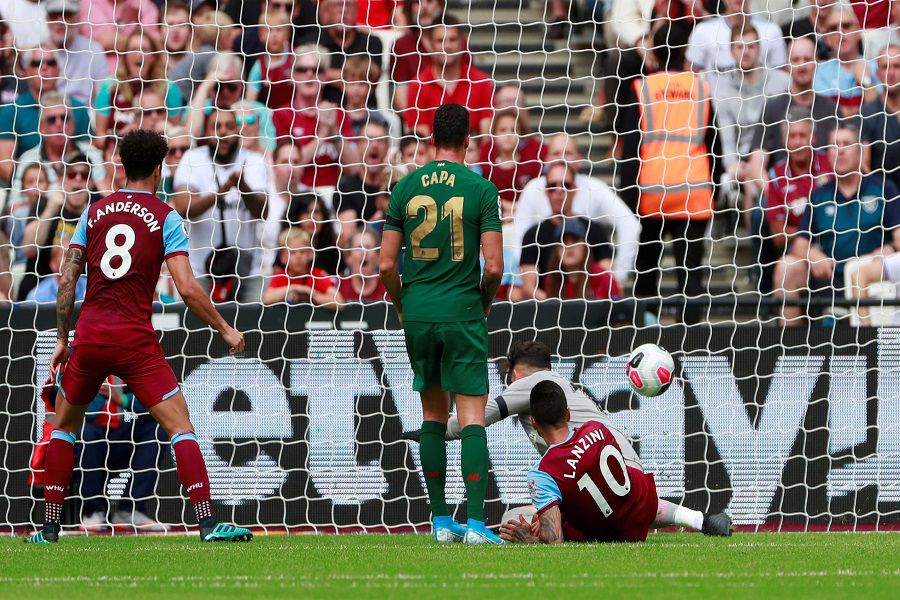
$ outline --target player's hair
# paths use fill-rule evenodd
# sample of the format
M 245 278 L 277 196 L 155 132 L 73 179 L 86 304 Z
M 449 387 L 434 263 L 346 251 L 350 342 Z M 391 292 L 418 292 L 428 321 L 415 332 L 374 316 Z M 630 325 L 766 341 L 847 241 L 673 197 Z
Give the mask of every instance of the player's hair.
M 565 392 L 559 384 L 550 380 L 544 380 L 534 386 L 530 394 L 530 414 L 537 424 L 541 426 L 550 426 L 559 424 L 566 420 L 567 402 Z
M 535 368 L 535 369 L 550 370 L 552 353 L 550 348 L 541 342 L 537 341 L 526 340 L 517 342 L 511 347 L 507 355 L 508 364 L 510 369 L 514 368 L 517 365 Z
M 128 132 L 121 141 L 119 149 L 122 164 L 127 178 L 131 181 L 146 179 L 162 164 L 167 155 L 168 147 L 166 140 L 160 133 L 144 129 Z
M 470 128 L 469 112 L 466 108 L 458 104 L 446 104 L 439 107 L 435 114 L 433 126 L 433 135 L 435 148 L 458 149 L 463 147 Z

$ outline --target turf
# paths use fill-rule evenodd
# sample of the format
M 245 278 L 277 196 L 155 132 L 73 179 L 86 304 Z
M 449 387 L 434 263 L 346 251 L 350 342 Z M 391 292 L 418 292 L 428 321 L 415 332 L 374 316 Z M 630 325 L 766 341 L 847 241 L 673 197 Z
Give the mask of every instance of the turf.
M 65 598 L 71 600 L 109 595 L 121 598 L 348 598 L 353 596 L 420 599 L 435 596 L 471 599 L 600 597 L 596 593 L 615 592 L 617 598 L 687 598 L 718 599 L 831 598 L 864 597 L 868 600 L 900 597 L 900 536 L 893 534 L 739 534 L 730 539 L 705 538 L 697 534 L 656 534 L 644 544 L 486 547 L 434 546 L 427 536 L 398 535 L 290 536 L 258 536 L 252 544 L 202 545 L 193 537 L 123 537 L 65 538 L 57 546 L 31 547 L 14 538 L 0 539 L 0 598 Z

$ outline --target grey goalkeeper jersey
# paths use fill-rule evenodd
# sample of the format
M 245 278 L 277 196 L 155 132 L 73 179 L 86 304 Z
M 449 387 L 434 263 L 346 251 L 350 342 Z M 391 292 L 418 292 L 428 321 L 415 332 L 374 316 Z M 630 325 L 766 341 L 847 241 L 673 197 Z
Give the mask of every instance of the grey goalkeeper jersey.
M 609 414 L 600 408 L 595 401 L 564 377 L 550 370 L 535 372 L 510 384 L 502 394 L 496 398 L 487 400 L 485 415 L 485 425 L 489 426 L 511 416 L 519 416 L 519 423 L 540 455 L 545 454 L 548 448 L 547 444 L 538 434 L 528 419 L 530 408 L 530 394 L 535 385 L 542 381 L 551 380 L 557 383 L 565 392 L 570 414 L 569 428 L 577 428 L 589 421 L 599 421 L 611 430 L 620 446 L 627 464 L 643 470 L 638 457 L 627 437 L 612 424 Z M 458 440 L 460 435 L 460 428 L 457 417 L 453 415 L 449 420 L 446 436 L 448 440 Z

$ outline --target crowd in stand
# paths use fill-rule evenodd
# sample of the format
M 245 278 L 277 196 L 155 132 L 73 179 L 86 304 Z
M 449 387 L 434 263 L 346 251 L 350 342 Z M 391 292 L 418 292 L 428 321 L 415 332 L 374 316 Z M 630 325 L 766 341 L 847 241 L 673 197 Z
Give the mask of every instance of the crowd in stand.
M 900 214 L 893 205 L 900 181 L 900 119 L 900 36 L 900 1 L 774 0 L 612 0 L 606 3 L 551 0 L 545 11 L 548 38 L 571 39 L 572 24 L 585 19 L 603 25 L 597 48 L 601 95 L 586 116 L 610 127 L 617 180 L 612 186 L 593 175 L 572 134 L 541 135 L 540 116 L 517 82 L 492 81 L 470 47 L 469 28 L 440 0 L 9 0 L 0 5 L 0 186 L 5 190 L 0 219 L 0 301 L 53 301 L 58 264 L 79 217 L 95 198 L 125 185 L 116 150 L 122 135 L 135 127 L 164 132 L 170 147 L 160 195 L 189 221 L 192 265 L 216 301 L 313 304 L 338 310 L 347 302 L 380 302 L 386 297 L 377 274 L 379 239 L 391 189 L 404 175 L 432 159 L 428 138 L 435 109 L 443 103 L 458 102 L 470 110 L 472 138 L 467 165 L 499 187 L 507 268 L 500 299 L 659 297 L 664 240 L 672 239 L 679 295 L 706 297 L 712 223 L 724 215 L 737 215 L 734 232 L 755 253 L 758 291 L 785 297 L 843 289 L 848 281 L 864 297 L 860 284 L 900 271 L 890 260 Z M 164 273 L 158 288 L 160 302 L 178 300 Z M 851 260 L 870 255 L 865 269 L 843 272 Z M 783 315 L 789 324 L 800 323 L 798 308 L 787 307 Z M 686 311 L 687 321 L 701 320 L 699 311 Z

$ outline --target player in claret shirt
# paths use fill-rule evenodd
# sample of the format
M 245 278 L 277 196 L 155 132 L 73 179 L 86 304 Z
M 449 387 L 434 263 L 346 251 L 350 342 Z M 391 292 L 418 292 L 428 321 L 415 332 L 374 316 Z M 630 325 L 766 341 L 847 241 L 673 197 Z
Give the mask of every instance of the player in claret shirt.
M 193 313 L 219 332 L 232 355 L 243 351 L 244 337 L 224 320 L 195 279 L 188 258 L 188 238 L 180 215 L 154 195 L 160 184 L 162 163 L 169 149 L 161 134 L 141 129 L 125 135 L 119 152 L 127 178 L 127 189 L 121 189 L 87 208 L 79 221 L 64 262 L 57 300 L 57 343 L 51 358 L 51 375 L 62 380 L 56 402 L 56 420 L 45 458 L 45 516 L 43 529 L 24 541 L 42 544 L 58 542 L 62 508 L 74 468 L 74 444 L 87 408 L 105 379 L 112 373 L 123 380 L 168 434 L 175 452 L 178 476 L 194 507 L 203 541 L 249 541 L 253 537 L 249 530 L 217 522 L 212 514 L 207 471 L 180 387 L 163 353 L 151 322 L 153 295 L 164 260 L 182 298 Z M 87 266 L 88 274 L 87 290 L 71 348 L 68 343 L 76 282 Z
M 508 542 L 533 543 L 559 543 L 566 541 L 636 542 L 645 540 L 651 527 L 683 526 L 714 536 L 730 536 L 732 531 L 731 519 L 724 513 L 709 515 L 680 506 L 658 498 L 653 475 L 644 472 L 625 459 L 619 442 L 609 427 L 598 421 L 589 421 L 574 430 L 569 429 L 570 416 L 564 390 L 554 381 L 544 380 L 533 387 L 530 400 L 530 420 L 540 436 L 549 444 L 548 450 L 529 474 L 529 486 L 537 516 L 529 523 L 522 514 L 500 526 L 501 537 Z

